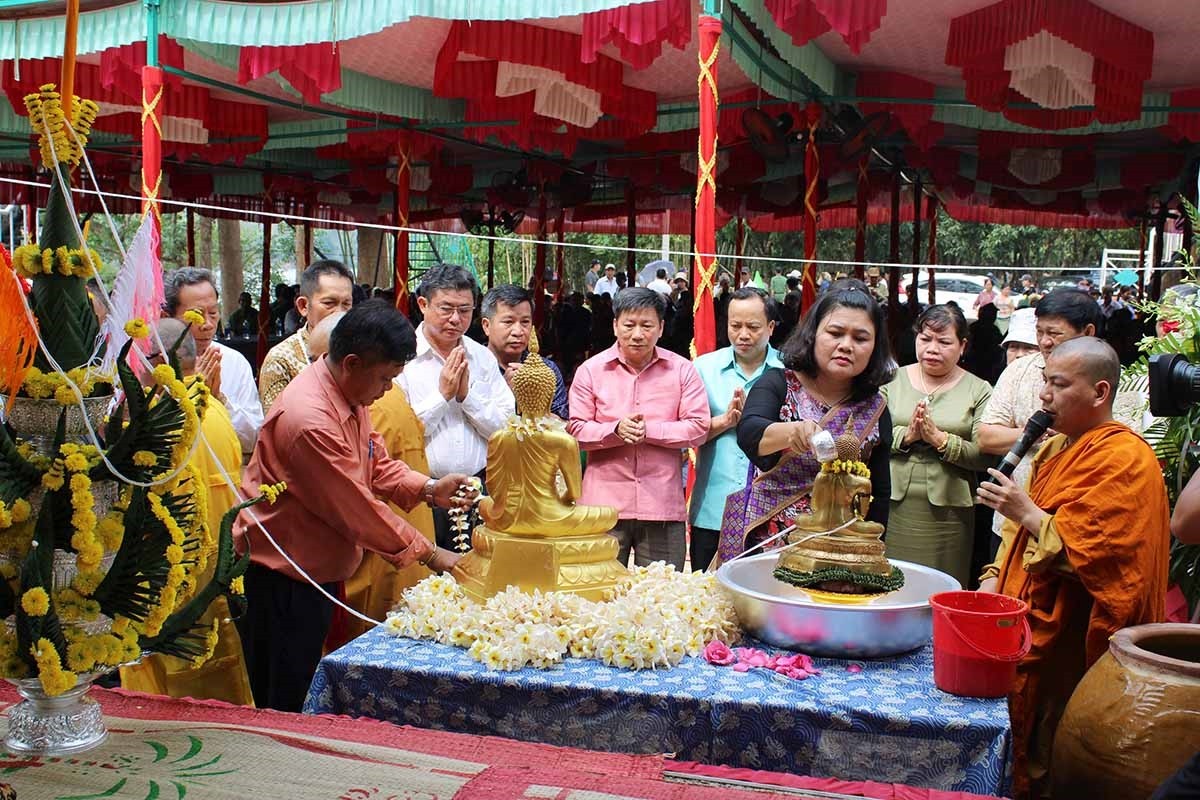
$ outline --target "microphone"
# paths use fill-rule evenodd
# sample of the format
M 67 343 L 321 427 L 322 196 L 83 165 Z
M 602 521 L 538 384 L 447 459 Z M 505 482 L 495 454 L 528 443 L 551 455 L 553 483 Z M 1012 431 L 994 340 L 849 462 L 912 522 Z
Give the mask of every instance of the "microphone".
M 1006 454 L 998 467 L 998 471 L 1006 477 L 1011 478 L 1013 472 L 1021 460 L 1035 442 L 1043 436 L 1054 420 L 1054 414 L 1045 410 L 1037 410 L 1029 419 L 1021 435 Z M 987 480 L 996 484 L 995 476 L 989 476 Z

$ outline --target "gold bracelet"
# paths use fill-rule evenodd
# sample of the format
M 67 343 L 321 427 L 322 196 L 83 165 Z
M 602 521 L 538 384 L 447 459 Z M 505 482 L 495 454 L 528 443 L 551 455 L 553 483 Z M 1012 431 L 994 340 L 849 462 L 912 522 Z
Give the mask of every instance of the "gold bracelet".
M 419 559 L 417 563 L 424 567 L 428 568 L 430 563 L 433 561 L 437 554 L 437 546 L 435 545 L 428 556 L 423 560 Z

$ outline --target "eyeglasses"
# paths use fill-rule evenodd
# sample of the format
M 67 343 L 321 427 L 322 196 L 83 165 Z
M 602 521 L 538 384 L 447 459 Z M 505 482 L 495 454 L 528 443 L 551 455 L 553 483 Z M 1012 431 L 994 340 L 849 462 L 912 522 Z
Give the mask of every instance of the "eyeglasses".
M 432 307 L 439 316 L 449 318 L 456 315 L 470 317 L 473 313 L 475 307 L 470 305 L 456 306 L 439 304 Z

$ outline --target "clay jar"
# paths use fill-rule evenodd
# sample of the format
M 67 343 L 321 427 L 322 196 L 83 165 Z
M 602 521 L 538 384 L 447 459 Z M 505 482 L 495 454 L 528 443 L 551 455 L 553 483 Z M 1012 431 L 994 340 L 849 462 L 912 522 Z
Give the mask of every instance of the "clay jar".
M 1055 735 L 1051 773 L 1056 797 L 1085 797 L 1091 800 L 1148 797 L 1156 787 L 1200 750 L 1200 625 L 1176 624 L 1147 624 L 1121 630 L 1111 638 L 1108 652 L 1093 665 L 1074 691 Z

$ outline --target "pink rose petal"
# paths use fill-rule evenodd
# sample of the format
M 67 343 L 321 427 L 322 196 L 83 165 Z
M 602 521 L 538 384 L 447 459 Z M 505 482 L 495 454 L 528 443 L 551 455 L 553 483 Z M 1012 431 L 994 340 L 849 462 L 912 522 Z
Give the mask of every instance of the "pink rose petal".
M 732 667 L 734 671 L 743 673 L 747 672 L 751 669 L 751 665 L 745 662 L 739 662 L 735 664 Z
M 858 664 L 852 663 L 846 666 L 846 670 L 848 673 L 857 674 L 862 672 L 862 666 Z

